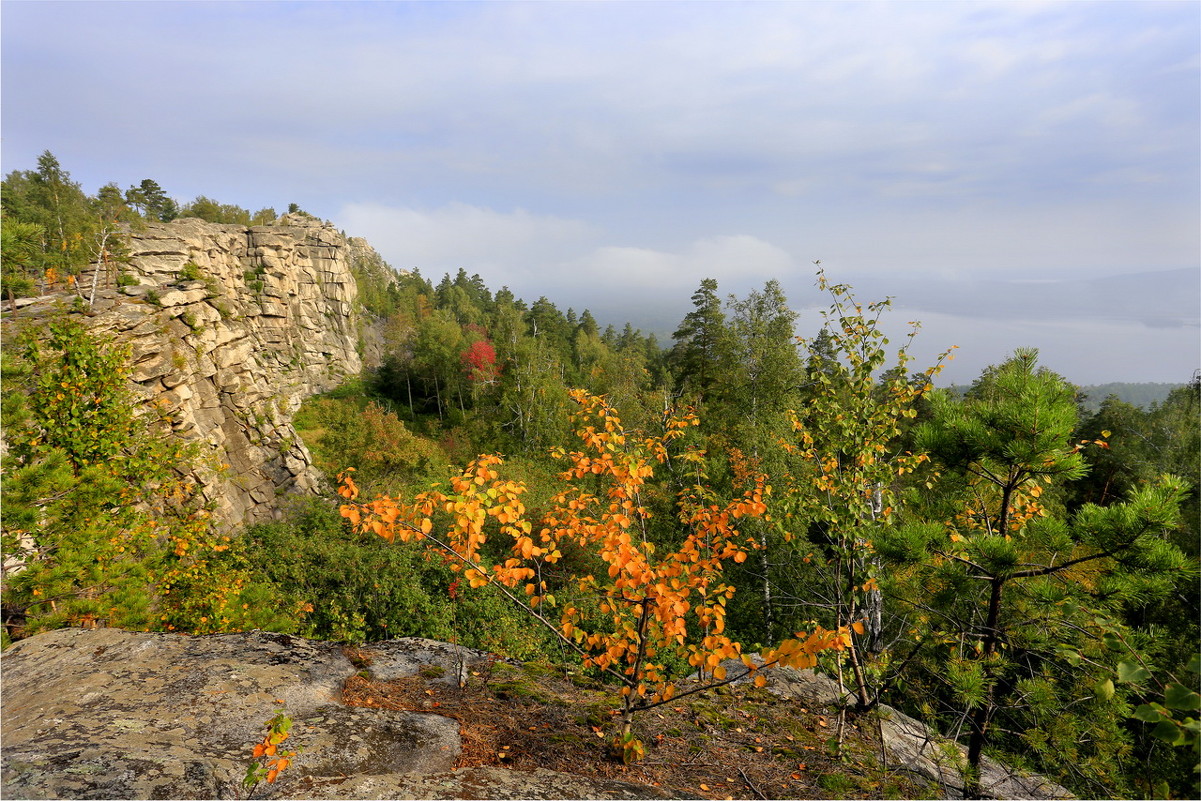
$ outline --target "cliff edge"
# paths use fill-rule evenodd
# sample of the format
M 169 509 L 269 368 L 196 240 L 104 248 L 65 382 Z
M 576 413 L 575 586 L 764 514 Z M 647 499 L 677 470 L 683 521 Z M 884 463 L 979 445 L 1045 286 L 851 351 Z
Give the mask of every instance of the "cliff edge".
M 195 475 L 220 524 L 229 527 L 265 520 L 277 512 L 279 496 L 292 491 L 310 492 L 320 478 L 290 420 L 304 398 L 333 388 L 361 372 L 369 324 L 360 308 L 354 270 L 365 264 L 377 269 L 384 263 L 365 241 L 346 237 L 330 224 L 301 214 L 290 214 L 267 226 L 248 227 L 208 223 L 194 218 L 147 225 L 128 234 L 129 258 L 118 280 L 115 271 L 84 272 L 73 289 L 5 305 L 5 327 L 57 313 L 64 306 L 84 309 L 92 329 L 131 349 L 132 379 L 148 413 L 162 420 L 184 441 L 201 443 L 202 456 Z

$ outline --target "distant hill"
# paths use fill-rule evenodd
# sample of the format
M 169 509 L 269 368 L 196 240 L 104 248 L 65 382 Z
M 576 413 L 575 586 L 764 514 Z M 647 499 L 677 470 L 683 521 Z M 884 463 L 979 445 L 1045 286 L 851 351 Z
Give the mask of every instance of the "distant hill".
M 1144 383 L 1113 382 L 1099 385 L 1083 385 L 1079 387 L 1080 395 L 1079 405 L 1087 413 L 1094 413 L 1099 409 L 1102 402 L 1112 394 L 1120 400 L 1143 409 L 1149 409 L 1152 405 L 1164 402 L 1171 391 L 1185 385 L 1177 383 Z M 963 395 L 970 387 L 966 385 L 955 384 L 946 388 L 956 395 Z
M 1097 385 L 1081 386 L 1080 391 L 1083 396 L 1080 406 L 1088 412 L 1095 412 L 1106 398 L 1112 395 L 1125 402 L 1147 410 L 1154 404 L 1162 403 L 1173 389 L 1184 385 L 1176 383 L 1132 383 L 1114 382 Z

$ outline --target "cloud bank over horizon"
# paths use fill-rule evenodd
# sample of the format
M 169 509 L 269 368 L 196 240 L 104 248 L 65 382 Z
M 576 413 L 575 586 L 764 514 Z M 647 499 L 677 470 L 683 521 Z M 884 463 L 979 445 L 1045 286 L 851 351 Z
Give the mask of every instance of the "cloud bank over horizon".
M 371 242 L 393 265 L 436 276 L 462 268 L 530 300 L 540 297 L 670 334 L 702 278 L 717 278 L 724 292 L 742 295 L 774 277 L 800 310 L 821 306 L 813 284 L 814 260 L 871 299 L 889 294 L 936 332 L 963 344 L 955 370 L 979 371 L 999 348 L 1035 345 L 1067 363 L 1057 369 L 1075 380 L 1185 380 L 1201 362 L 1198 277 L 1201 269 L 1201 6 L 1194 3 L 1109 2 L 566 4 L 397 2 L 217 3 L 4 3 L 0 145 L 4 170 L 27 169 L 48 148 L 87 190 L 152 177 L 181 202 L 202 194 L 253 209 L 294 203 Z

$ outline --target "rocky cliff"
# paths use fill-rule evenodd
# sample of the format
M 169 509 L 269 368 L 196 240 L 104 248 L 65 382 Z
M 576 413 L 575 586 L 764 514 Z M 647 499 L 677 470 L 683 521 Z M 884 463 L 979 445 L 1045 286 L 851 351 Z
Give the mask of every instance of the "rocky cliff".
M 220 522 L 228 526 L 259 521 L 275 513 L 279 496 L 292 491 L 310 492 L 319 478 L 292 426 L 291 419 L 303 398 L 332 388 L 361 371 L 367 328 L 357 303 L 355 268 L 380 268 L 384 262 L 362 239 L 348 238 L 327 223 L 293 213 L 268 226 L 242 227 L 185 219 L 165 224 L 150 224 L 129 234 L 129 261 L 119 282 L 114 272 L 81 275 L 76 290 L 24 301 L 5 313 L 6 325 L 51 314 L 66 301 L 79 309 L 92 294 L 93 278 L 98 289 L 86 313 L 94 329 L 131 348 L 132 379 L 148 413 L 158 416 L 183 440 L 201 443 L 202 459 L 196 475 Z

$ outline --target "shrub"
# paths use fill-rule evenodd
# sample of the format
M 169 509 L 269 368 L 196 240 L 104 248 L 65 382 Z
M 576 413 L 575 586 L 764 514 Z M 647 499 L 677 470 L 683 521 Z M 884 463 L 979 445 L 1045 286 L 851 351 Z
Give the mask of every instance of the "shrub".
M 205 274 L 200 266 L 193 262 L 189 261 L 183 266 L 178 274 L 180 281 L 201 281 L 205 279 Z
M 298 634 L 323 639 L 361 643 L 411 635 L 447 641 L 516 658 L 529 659 L 545 650 L 547 640 L 496 593 L 461 594 L 451 587 L 456 576 L 439 560 L 426 560 L 420 547 L 389 545 L 373 535 L 354 534 L 331 502 L 315 498 L 294 508 L 286 520 L 257 525 L 245 531 L 244 540 L 250 561 L 285 599 L 282 607 L 310 610 L 298 622 Z
M 448 463 L 443 450 L 435 443 L 410 431 L 398 417 L 378 403 L 361 396 L 344 395 L 316 398 L 305 401 L 293 421 L 310 451 L 317 467 L 327 475 L 335 475 L 348 467 L 356 468 L 359 482 L 372 489 L 394 491 L 398 488 L 427 483 L 429 479 L 442 477 Z

